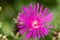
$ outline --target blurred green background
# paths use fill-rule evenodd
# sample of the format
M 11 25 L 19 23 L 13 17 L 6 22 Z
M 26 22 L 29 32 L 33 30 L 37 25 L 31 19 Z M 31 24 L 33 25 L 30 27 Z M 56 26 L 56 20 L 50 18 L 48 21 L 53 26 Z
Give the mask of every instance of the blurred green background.
M 52 12 L 54 12 L 54 18 L 52 24 L 54 27 L 53 31 L 51 28 L 51 33 L 43 39 L 46 40 L 54 40 L 55 37 L 57 39 L 55 40 L 60 40 L 60 35 L 59 37 L 60 33 L 59 35 L 60 31 L 60 0 L 0 0 L 0 40 L 22 40 L 23 36 L 22 36 L 18 33 L 15 31 L 18 29 L 15 28 L 16 26 L 15 20 L 18 14 L 18 12 L 19 14 L 21 10 L 22 12 L 22 7 L 23 5 L 27 6 L 31 3 L 34 4 L 35 3 L 39 3 L 44 5 L 44 7 L 48 7 L 51 11 Z M 43 40 L 41 37 L 39 40 Z M 6 38 L 4 38 L 5 35 Z M 31 40 L 33 40 L 32 38 Z

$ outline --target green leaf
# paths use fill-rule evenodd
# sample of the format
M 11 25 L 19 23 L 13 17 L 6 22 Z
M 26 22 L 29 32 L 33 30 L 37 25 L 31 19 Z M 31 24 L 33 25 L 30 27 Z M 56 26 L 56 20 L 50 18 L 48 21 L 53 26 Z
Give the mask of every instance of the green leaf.
M 48 35 L 43 39 L 48 40 L 52 40 L 52 36 L 54 35 L 50 34 Z
M 8 38 L 8 40 L 17 40 L 19 39 L 12 37 L 14 36 L 9 35 Z
M 7 35 L 11 35 L 13 31 L 13 29 L 15 26 L 14 21 L 12 22 L 7 21 L 3 21 L 3 24 L 1 29 L 3 33 Z
M 45 37 L 45 38 L 40 37 L 40 39 L 38 40 L 52 40 L 52 36 L 54 35 L 50 34 L 46 36 Z

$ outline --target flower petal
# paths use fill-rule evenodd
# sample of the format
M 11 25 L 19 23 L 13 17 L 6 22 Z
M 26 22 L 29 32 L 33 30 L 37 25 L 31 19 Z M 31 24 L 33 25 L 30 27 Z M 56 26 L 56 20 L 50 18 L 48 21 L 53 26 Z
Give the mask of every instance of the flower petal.
M 36 5 L 34 5 L 34 11 L 37 15 L 38 13 L 39 7 L 39 3 Z
M 41 26 L 40 30 L 41 28 L 41 32 L 45 35 L 49 35 L 47 34 L 49 33 L 46 28 L 42 28 Z
M 42 13 L 44 15 L 46 13 L 47 9 L 46 7 Z
M 42 13 L 43 5 L 41 5 L 40 9 L 40 13 Z
M 40 33 L 42 37 L 43 38 L 44 38 L 44 34 L 40 31 Z
M 20 28 L 25 27 L 23 26 L 19 24 L 18 23 L 17 28 Z
M 41 30 L 37 29 L 37 34 L 39 39 L 40 37 L 41 36 L 39 31 Z
M 36 30 L 33 30 L 33 38 L 36 38 Z
M 44 34 L 43 34 L 41 29 L 43 28 L 39 28 L 39 32 L 42 37 L 43 38 L 44 38 Z
M 28 8 L 30 13 L 31 16 L 33 13 L 34 13 L 32 4 L 30 4 Z
M 47 11 L 43 14 L 44 16 L 48 15 L 48 14 L 50 10 L 48 8 Z
M 53 18 L 53 13 L 49 13 L 51 14 L 48 14 L 45 18 L 47 22 L 51 22 Z M 48 19 L 48 20 L 47 21 L 47 19 Z
M 24 28 L 20 30 L 19 31 L 20 34 L 24 34 L 27 30 L 27 28 Z
M 30 31 L 26 36 L 26 38 L 30 38 L 32 35 L 32 31 Z
M 46 24 L 47 28 L 54 28 L 54 26 L 48 24 L 47 26 Z
M 51 13 L 49 14 L 43 18 L 42 18 L 41 22 L 43 23 L 47 22 L 51 22 L 53 18 L 53 13 Z
M 28 9 L 28 7 L 27 9 L 24 5 L 23 8 L 24 12 L 28 15 L 30 15 L 30 13 Z
M 25 15 L 22 11 L 18 16 L 17 20 L 18 18 L 18 21 L 25 21 L 27 16 L 26 17 L 26 13 Z

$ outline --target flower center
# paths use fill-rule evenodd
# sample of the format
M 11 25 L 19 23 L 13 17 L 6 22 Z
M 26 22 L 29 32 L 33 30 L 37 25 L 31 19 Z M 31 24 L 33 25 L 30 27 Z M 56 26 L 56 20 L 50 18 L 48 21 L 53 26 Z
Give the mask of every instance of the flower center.
M 33 28 L 38 28 L 39 26 L 38 21 L 37 20 L 33 20 L 32 25 Z

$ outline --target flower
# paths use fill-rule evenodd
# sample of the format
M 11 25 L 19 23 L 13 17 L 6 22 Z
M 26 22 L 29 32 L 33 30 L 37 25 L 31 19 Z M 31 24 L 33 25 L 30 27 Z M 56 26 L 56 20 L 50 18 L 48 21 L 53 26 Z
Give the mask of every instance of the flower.
M 53 26 L 48 24 L 48 23 L 52 22 L 53 16 L 53 11 L 52 14 L 48 8 L 44 8 L 44 11 L 43 9 L 43 5 L 39 6 L 39 4 L 35 5 L 30 4 L 28 7 L 23 6 L 23 11 L 20 13 L 19 14 L 17 18 L 18 24 L 17 23 L 17 28 L 19 28 L 19 31 L 18 32 L 23 35 L 24 34 L 26 33 L 26 38 L 31 38 L 29 37 L 37 38 L 35 37 L 41 38 L 39 37 L 45 38 L 43 37 L 48 35 L 50 31 L 49 28 L 53 28 Z

